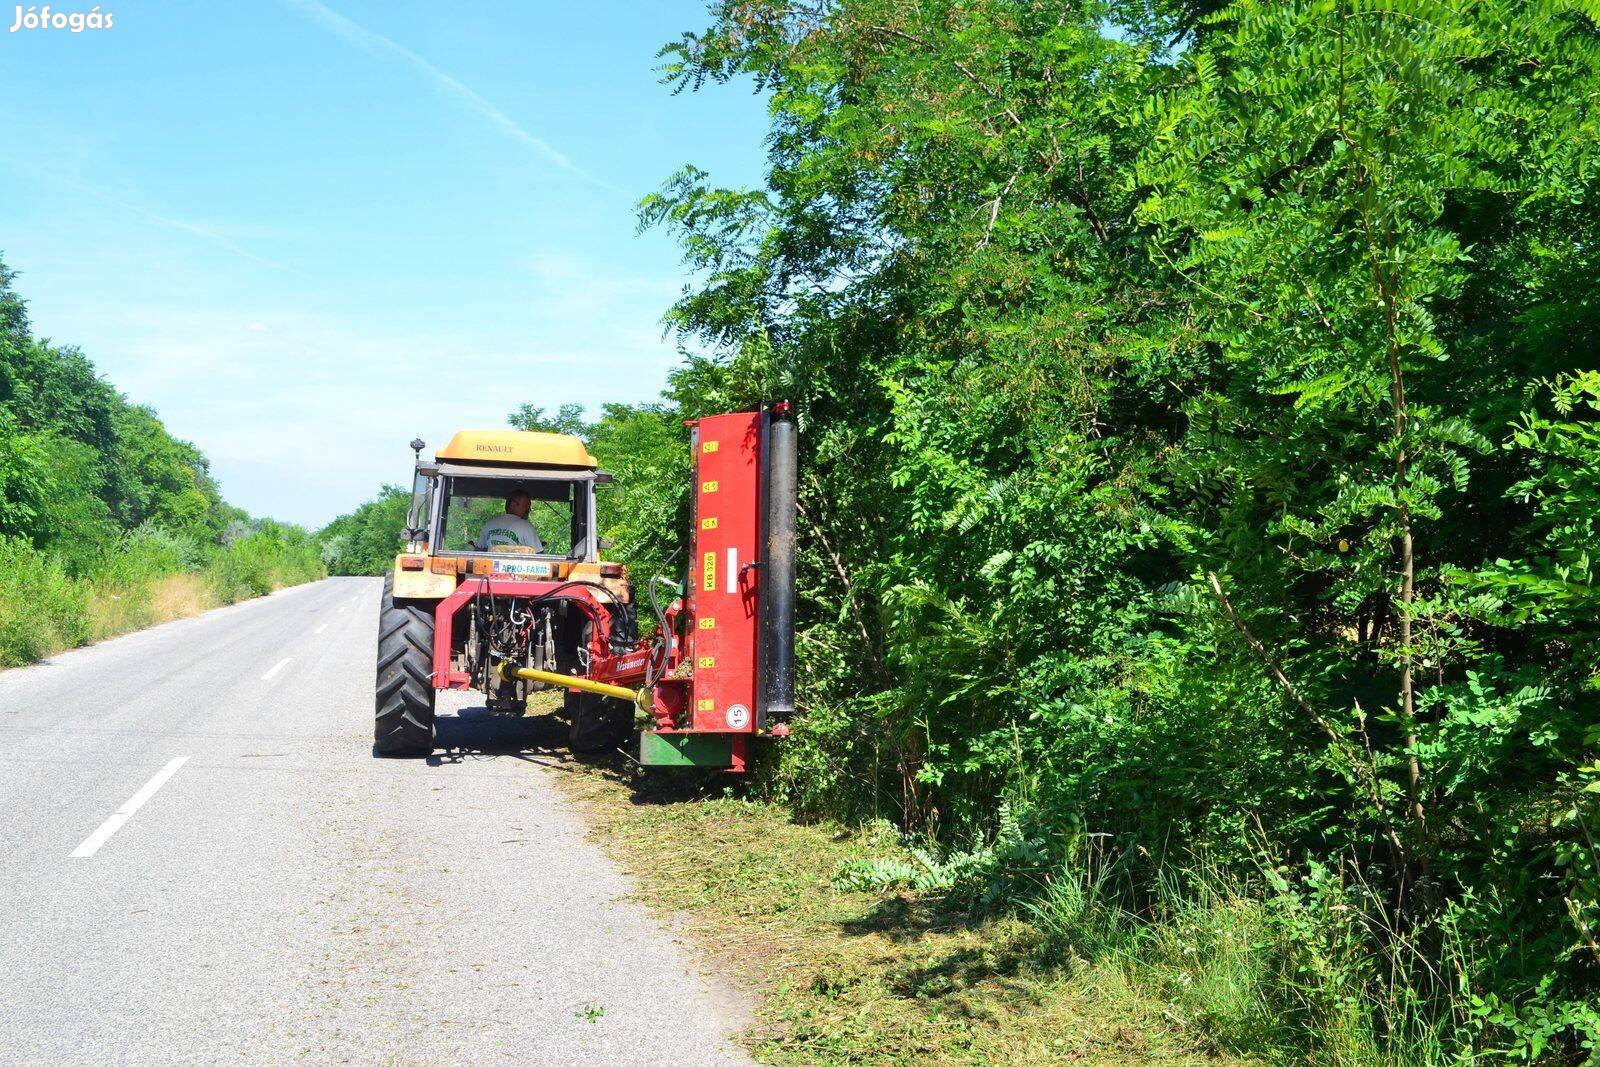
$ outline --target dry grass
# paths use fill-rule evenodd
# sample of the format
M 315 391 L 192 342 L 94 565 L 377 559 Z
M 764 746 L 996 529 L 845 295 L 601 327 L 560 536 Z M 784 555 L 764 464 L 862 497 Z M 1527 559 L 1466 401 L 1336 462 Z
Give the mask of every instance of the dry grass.
M 222 605 L 221 601 L 215 590 L 198 575 L 186 573 L 172 575 L 158 581 L 153 588 L 150 597 L 150 609 L 156 621 L 161 622 L 194 616 Z
M 147 586 L 119 587 L 96 586 L 89 600 L 90 641 L 100 641 L 152 625 L 199 614 L 221 604 L 214 590 L 197 574 L 179 573 L 156 579 Z
M 1038 933 L 1017 920 L 973 922 L 917 895 L 838 891 L 830 878 L 844 860 L 883 855 L 896 845 L 835 826 L 795 824 L 781 807 L 726 795 L 726 785 L 702 778 L 698 789 L 680 777 L 640 777 L 620 764 L 562 777 L 591 818 L 595 836 L 637 880 L 641 896 L 695 939 L 721 971 L 756 997 L 761 1025 L 746 1038 L 756 1057 L 774 1063 L 964 1064 L 1078 1062 L 1108 1064 L 1215 1062 L 1148 997 L 1139 995 L 1120 968 L 1046 966 L 1039 962 Z

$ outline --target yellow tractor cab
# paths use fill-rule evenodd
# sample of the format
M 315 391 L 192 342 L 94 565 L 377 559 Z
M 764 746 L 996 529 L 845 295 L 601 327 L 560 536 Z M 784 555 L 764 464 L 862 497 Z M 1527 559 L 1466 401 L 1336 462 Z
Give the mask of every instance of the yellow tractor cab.
M 456 433 L 430 462 L 418 460 L 405 534 L 408 549 L 397 562 L 393 580 L 397 597 L 431 597 L 449 595 L 460 578 L 468 575 L 519 576 L 555 579 L 621 577 L 600 572 L 594 489 L 613 480 L 609 472 L 600 471 L 581 439 L 563 434 L 506 430 L 466 430 Z M 485 535 L 485 530 L 521 518 L 533 529 L 535 538 Z M 507 518 L 518 506 L 512 502 L 519 494 L 527 497 L 526 515 Z

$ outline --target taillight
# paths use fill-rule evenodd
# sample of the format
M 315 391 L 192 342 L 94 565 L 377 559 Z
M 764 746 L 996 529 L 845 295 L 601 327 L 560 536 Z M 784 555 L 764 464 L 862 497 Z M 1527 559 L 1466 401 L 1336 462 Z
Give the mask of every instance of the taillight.
M 422 556 L 402 556 L 399 561 L 401 569 L 407 571 L 420 571 L 424 569 L 425 562 Z
M 623 577 L 623 565 L 614 563 L 602 563 L 599 568 L 601 578 L 616 579 Z

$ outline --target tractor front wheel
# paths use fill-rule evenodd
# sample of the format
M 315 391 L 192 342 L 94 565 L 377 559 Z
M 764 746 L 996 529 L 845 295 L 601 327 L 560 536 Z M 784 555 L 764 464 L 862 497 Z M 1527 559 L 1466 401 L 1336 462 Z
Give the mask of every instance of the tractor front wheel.
M 629 702 L 596 694 L 567 692 L 563 707 L 570 722 L 568 749 L 576 754 L 591 754 L 625 747 L 632 733 L 634 722 L 634 707 Z
M 427 756 L 433 751 L 435 724 L 435 691 L 431 679 L 433 655 L 434 605 L 428 601 L 397 600 L 393 595 L 393 575 L 385 577 L 379 622 L 375 700 L 374 756 L 392 757 Z

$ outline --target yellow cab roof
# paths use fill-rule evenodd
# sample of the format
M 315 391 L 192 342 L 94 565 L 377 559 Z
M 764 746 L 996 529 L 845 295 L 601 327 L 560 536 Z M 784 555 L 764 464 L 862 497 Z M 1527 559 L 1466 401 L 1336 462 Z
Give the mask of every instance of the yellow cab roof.
M 464 430 L 456 433 L 445 446 L 436 452 L 437 460 L 474 461 L 516 465 L 559 466 L 594 469 L 597 462 L 579 438 L 565 434 L 510 430 Z

